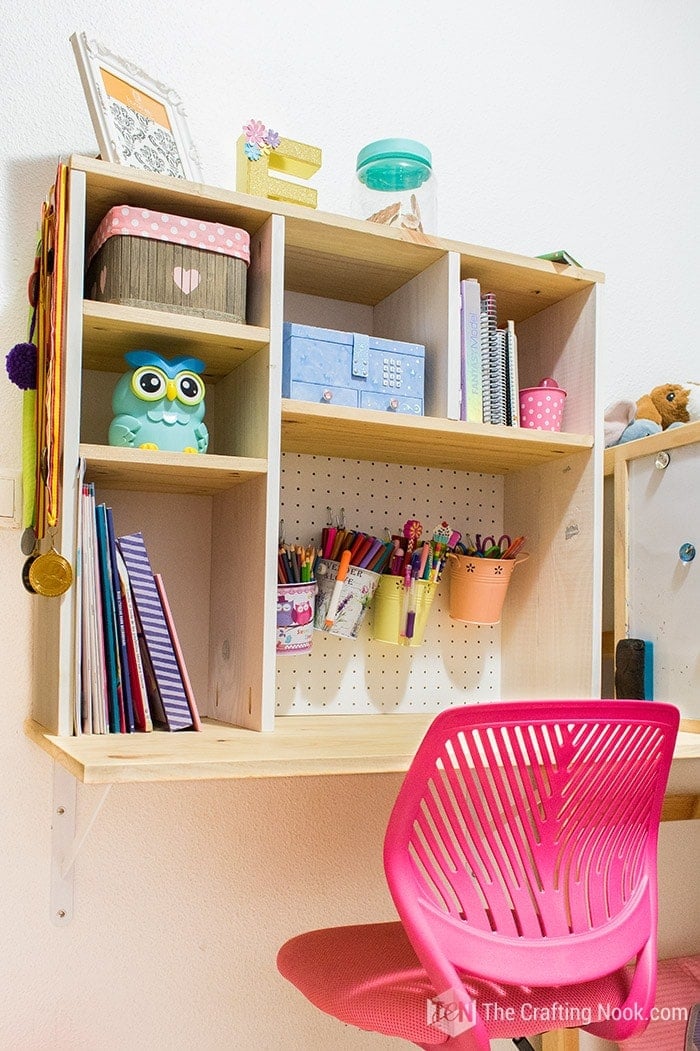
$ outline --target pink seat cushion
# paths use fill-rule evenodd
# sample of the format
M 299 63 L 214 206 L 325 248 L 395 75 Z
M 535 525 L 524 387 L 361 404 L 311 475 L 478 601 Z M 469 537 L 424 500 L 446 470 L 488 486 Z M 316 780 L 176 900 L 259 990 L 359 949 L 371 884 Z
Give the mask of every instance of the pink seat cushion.
M 686 1014 L 694 1004 L 700 1002 L 700 955 L 674 958 L 659 961 L 655 1005 L 655 1015 L 644 1032 L 621 1043 L 619 1047 L 627 1051 L 679 1051 L 683 1048 L 687 1022 Z M 677 1017 L 668 1009 L 678 1009 L 675 1013 Z
M 423 1045 L 441 1045 L 449 1038 L 435 1026 L 428 1024 L 427 1001 L 436 994 L 399 921 L 324 929 L 305 933 L 289 940 L 279 951 L 277 962 L 280 973 L 299 989 L 316 1007 L 348 1024 Z M 539 989 L 502 985 L 464 976 L 465 986 L 476 1000 L 490 1038 L 509 1038 L 586 1024 L 585 1008 L 592 1009 L 592 1021 L 598 1021 L 597 1004 L 601 1002 L 616 1008 L 624 1001 L 630 981 L 624 968 L 610 976 L 573 986 Z

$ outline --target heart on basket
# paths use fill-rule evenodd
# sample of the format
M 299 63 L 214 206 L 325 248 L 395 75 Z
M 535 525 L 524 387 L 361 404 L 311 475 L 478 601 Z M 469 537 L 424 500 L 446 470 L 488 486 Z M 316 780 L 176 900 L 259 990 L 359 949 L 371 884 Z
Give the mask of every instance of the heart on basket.
M 187 296 L 196 289 L 200 282 L 200 273 L 196 268 L 185 270 L 180 267 L 175 267 L 173 271 L 173 280 L 177 287 Z

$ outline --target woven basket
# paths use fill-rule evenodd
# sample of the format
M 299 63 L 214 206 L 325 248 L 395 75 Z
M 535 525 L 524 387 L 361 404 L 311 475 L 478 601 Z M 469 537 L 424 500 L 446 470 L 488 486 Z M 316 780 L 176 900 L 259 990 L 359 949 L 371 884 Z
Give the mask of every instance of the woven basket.
M 126 206 L 110 209 L 89 245 L 86 296 L 95 300 L 238 322 L 246 321 L 246 283 L 249 258 L 249 236 L 245 230 Z

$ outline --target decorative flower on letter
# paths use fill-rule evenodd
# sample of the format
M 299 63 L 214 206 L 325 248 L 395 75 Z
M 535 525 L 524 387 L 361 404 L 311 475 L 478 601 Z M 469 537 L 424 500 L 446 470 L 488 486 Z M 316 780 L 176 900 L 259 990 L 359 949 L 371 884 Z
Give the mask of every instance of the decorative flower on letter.
M 246 137 L 244 148 L 245 153 L 249 160 L 256 161 L 264 154 L 269 155 L 270 151 L 279 147 L 281 140 L 279 133 L 271 129 L 267 129 L 262 122 L 252 119 L 242 127 Z
M 247 141 L 262 147 L 266 130 L 265 126 L 259 121 L 251 119 L 248 124 L 243 126 L 243 131 L 245 132 Z

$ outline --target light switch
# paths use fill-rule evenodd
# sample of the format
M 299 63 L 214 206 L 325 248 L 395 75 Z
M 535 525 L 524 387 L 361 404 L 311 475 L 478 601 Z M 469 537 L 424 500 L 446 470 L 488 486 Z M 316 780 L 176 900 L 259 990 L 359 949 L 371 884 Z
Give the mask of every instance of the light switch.
M 19 472 L 0 469 L 0 526 L 19 527 L 21 514 L 20 503 L 20 477 Z

